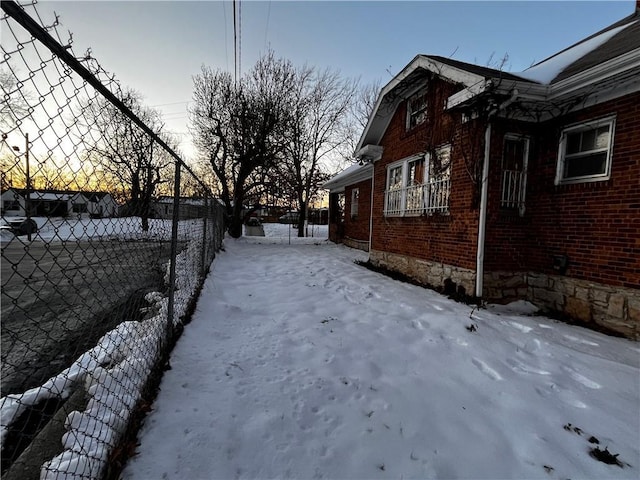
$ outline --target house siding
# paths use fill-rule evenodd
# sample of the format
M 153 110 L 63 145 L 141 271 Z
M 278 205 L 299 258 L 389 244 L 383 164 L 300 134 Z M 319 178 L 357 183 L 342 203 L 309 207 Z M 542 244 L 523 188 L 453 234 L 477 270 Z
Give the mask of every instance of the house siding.
M 400 103 L 380 143 L 384 148 L 384 155 L 374 166 L 374 205 L 371 262 L 407 275 L 418 281 L 437 287 L 443 286 L 447 278 L 464 287 L 467 294 L 472 294 L 473 290 L 478 221 L 477 209 L 472 206 L 472 183 L 462 160 L 460 150 L 457 146 L 454 119 L 443 112 L 446 98 L 456 92 L 456 87 L 441 80 L 431 80 L 428 92 L 428 121 L 406 132 L 407 101 Z M 385 216 L 384 211 L 387 165 L 425 150 L 429 146 L 437 146 L 446 143 L 452 144 L 451 159 L 451 190 L 449 213 L 401 217 Z M 460 276 L 451 272 L 461 270 Z
M 369 250 L 369 236 L 371 205 L 371 180 L 365 180 L 345 187 L 345 206 L 343 243 L 348 246 L 361 249 L 367 251 Z M 351 216 L 352 191 L 359 188 L 358 212 L 356 216 Z
M 492 140 L 490 185 L 485 264 L 485 298 L 492 299 L 526 298 L 545 310 L 558 312 L 585 322 L 591 322 L 636 338 L 640 332 L 640 137 L 640 94 L 635 93 L 535 126 L 528 126 L 506 121 L 496 123 Z M 555 186 L 559 139 L 563 128 L 574 123 L 605 117 L 616 114 L 616 122 L 610 179 L 603 181 Z M 529 134 L 531 138 L 525 215 L 521 217 L 515 212 L 507 212 L 500 208 L 500 165 L 504 134 L 509 132 Z M 569 259 L 565 272 L 554 269 L 553 257 L 560 255 Z

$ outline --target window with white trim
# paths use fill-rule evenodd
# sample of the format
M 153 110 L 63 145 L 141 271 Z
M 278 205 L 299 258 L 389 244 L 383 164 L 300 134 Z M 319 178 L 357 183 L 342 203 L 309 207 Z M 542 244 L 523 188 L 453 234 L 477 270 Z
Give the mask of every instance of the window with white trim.
M 572 126 L 564 129 L 560 140 L 556 178 L 556 184 L 589 182 L 607 180 L 610 175 L 613 144 L 613 138 L 615 127 L 615 116 L 601 119 Z
M 387 180 L 385 194 L 385 204 L 384 215 L 389 216 L 413 216 L 437 212 L 444 213 L 448 212 L 450 192 L 450 169 L 451 147 L 449 145 L 436 149 L 431 153 L 412 156 L 387 166 Z
M 408 99 L 407 104 L 407 114 L 406 129 L 409 130 L 425 122 L 427 117 L 427 94 L 425 91 L 421 91 Z
M 501 208 L 517 209 L 520 215 L 524 215 L 525 207 L 526 183 L 529 148 L 529 139 L 525 136 L 513 134 L 506 134 L 504 140 L 502 163 Z
M 356 218 L 358 214 L 359 198 L 359 188 L 353 188 L 351 194 L 351 200 L 350 211 L 351 217 L 352 219 Z

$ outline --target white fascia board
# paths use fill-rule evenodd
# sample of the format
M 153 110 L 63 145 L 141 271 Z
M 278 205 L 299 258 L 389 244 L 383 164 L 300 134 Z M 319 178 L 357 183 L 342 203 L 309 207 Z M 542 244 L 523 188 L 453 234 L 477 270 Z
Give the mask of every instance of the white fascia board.
M 423 56 L 418 59 L 423 61 L 418 64 L 418 66 L 430 71 L 455 83 L 462 84 L 469 87 L 485 79 L 483 76 L 455 67 L 449 65 Z
M 416 70 L 420 68 L 434 73 L 455 83 L 462 84 L 469 87 L 478 83 L 484 81 L 484 77 L 437 61 L 422 55 L 418 55 L 382 89 L 374 107 L 373 111 L 357 145 L 356 151 L 360 150 L 366 143 L 377 144 L 381 138 L 382 133 L 377 134 L 380 138 L 370 139 L 368 137 L 374 123 L 382 122 L 382 132 L 386 131 L 386 129 L 395 111 L 396 105 L 390 105 L 381 116 L 379 111 L 383 101 L 387 94 L 397 87 L 400 83 Z M 395 100 L 398 104 L 400 99 Z
M 640 67 L 640 48 L 625 53 L 606 62 L 597 65 L 587 70 L 578 73 L 572 76 L 551 85 L 548 99 L 551 100 L 558 98 L 607 78 L 623 72 L 627 70 Z
M 345 187 L 363 181 L 371 179 L 373 174 L 373 164 L 365 164 L 357 168 L 353 168 L 356 166 L 352 166 L 339 173 L 320 187 L 323 189 L 328 190 L 332 193 L 338 193 L 344 191 Z
M 477 95 L 483 93 L 487 87 L 487 83 L 486 79 L 468 87 L 461 91 L 454 94 L 447 99 L 447 109 L 453 108 L 469 100 Z
M 576 111 L 616 99 L 629 94 L 635 93 L 640 91 L 640 76 L 638 79 L 630 80 L 618 84 L 615 89 L 606 89 L 595 92 L 589 93 L 585 100 L 570 110 L 568 111 L 571 112 Z M 550 116 L 548 118 L 542 117 L 542 121 L 552 118 Z

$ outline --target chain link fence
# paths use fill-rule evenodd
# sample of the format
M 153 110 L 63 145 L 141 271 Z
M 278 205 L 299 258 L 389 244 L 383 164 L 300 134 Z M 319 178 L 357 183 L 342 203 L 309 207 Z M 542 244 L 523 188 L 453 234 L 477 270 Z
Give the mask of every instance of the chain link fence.
M 89 54 L 75 55 L 70 36 L 60 36 L 57 19 L 41 19 L 35 2 L 21 5 L 3 0 L 0 27 L 2 34 L 0 145 L 1 179 L 1 365 L 0 434 L 2 442 L 2 479 L 103 478 L 153 373 L 158 372 L 193 304 L 216 251 L 223 247 L 223 209 L 173 149 L 171 136 L 163 132 L 160 115 L 144 106 L 138 93 L 124 88 Z

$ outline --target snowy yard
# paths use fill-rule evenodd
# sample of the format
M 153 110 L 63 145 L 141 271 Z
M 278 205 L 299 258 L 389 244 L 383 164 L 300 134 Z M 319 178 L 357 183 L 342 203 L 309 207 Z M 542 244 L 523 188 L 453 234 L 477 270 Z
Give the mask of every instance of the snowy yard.
M 640 345 L 533 315 L 527 303 L 476 311 L 431 291 L 389 279 L 355 264 L 353 259 L 366 259 L 365 253 L 328 243 L 319 236 L 320 245 L 255 244 L 269 242 L 269 237 L 226 240 L 226 251 L 217 256 L 193 317 L 174 350 L 157 399 L 141 433 L 141 446 L 123 474 L 123 479 L 306 478 L 551 478 L 638 478 L 640 474 Z M 593 457 L 593 452 L 619 464 L 606 464 Z

